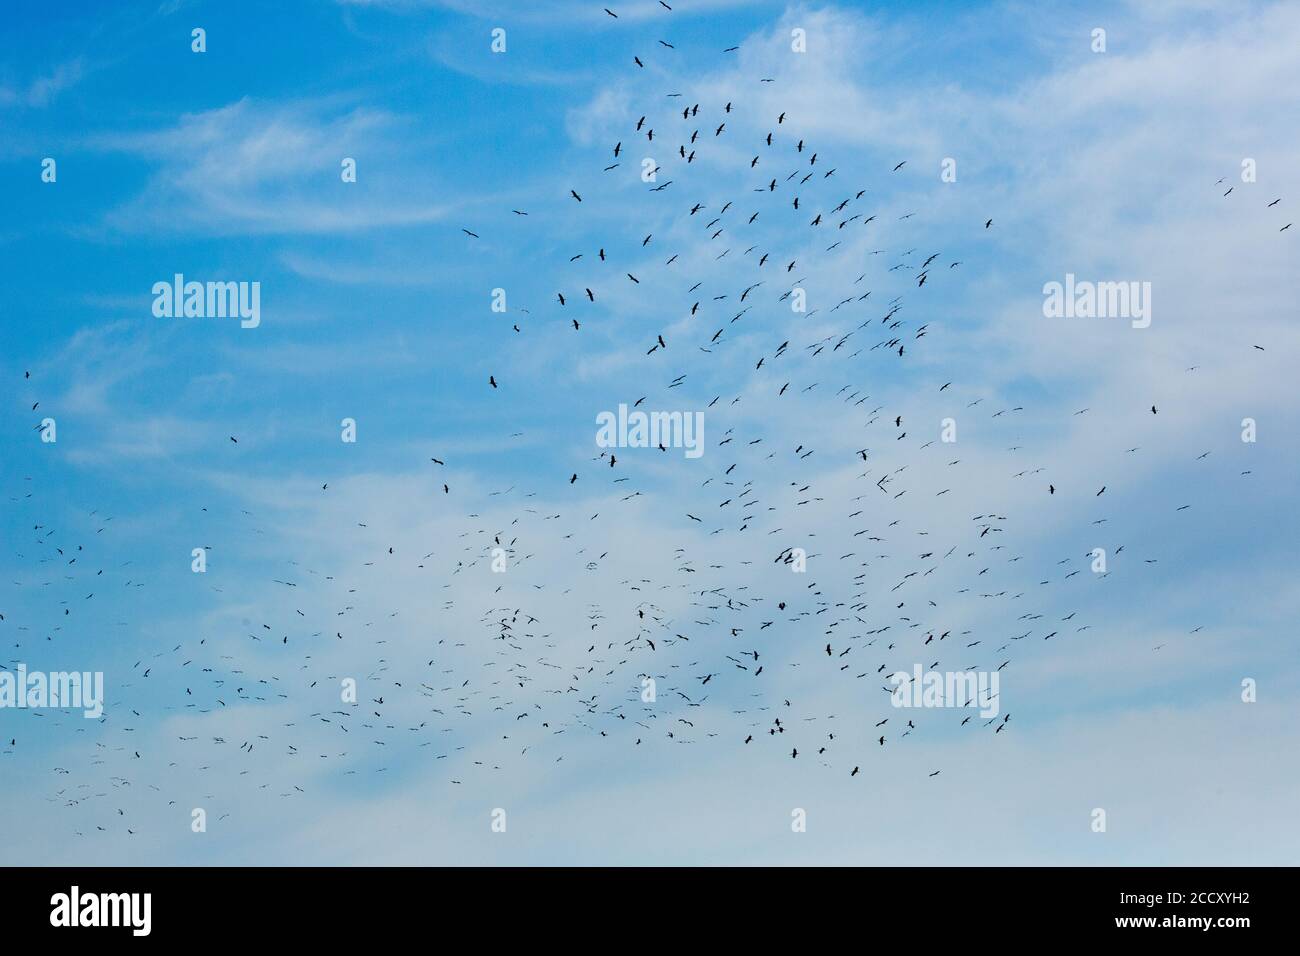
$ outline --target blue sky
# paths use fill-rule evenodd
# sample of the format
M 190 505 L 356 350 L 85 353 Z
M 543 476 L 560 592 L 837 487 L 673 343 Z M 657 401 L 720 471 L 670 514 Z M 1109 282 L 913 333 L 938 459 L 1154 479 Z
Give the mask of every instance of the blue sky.
M 1300 14 L 1283 4 L 920 4 L 636 3 L 487 3 L 95 4 L 8 11 L 0 43 L 3 498 L 1 664 L 105 672 L 108 717 L 0 708 L 1 809 L 29 823 L 0 853 L 11 863 L 1278 863 L 1295 859 L 1294 660 L 1295 298 L 1296 131 L 1288 124 Z M 1005 732 L 944 710 L 908 715 L 857 674 L 940 660 L 944 667 L 1001 671 Z M 612 469 L 595 443 L 595 415 L 641 399 L 646 409 L 705 411 L 705 455 L 622 448 Z M 151 288 L 175 275 L 261 283 L 261 323 L 153 316 Z M 1044 318 L 1042 285 L 1066 276 L 1153 284 L 1153 321 Z M 787 547 L 808 551 L 806 577 L 773 560 Z M 644 156 L 662 165 L 657 193 L 636 177 Z M 766 673 L 736 668 L 737 653 L 757 649 Z M 339 704 L 340 679 L 358 681 L 360 704 Z M 783 298 L 794 281 L 809 297 L 802 315 Z M 33 430 L 45 414 L 58 422 L 54 445 Z M 192 548 L 209 548 L 206 574 L 190 572 Z M 1089 570 L 1094 547 L 1107 548 L 1109 574 Z M 654 706 L 639 699 L 645 673 L 660 687 Z M 931 655 L 931 630 L 962 643 Z M 808 811 L 807 833 L 790 832 L 791 809 Z M 698 127 L 695 163 L 675 150 Z M 1258 681 L 1258 703 L 1239 700 L 1244 678 Z M 489 830 L 492 809 L 508 811 L 507 833 Z M 339 441 L 343 418 L 357 421 L 357 443 Z M 190 831 L 194 807 L 209 813 L 207 833 Z M 342 158 L 356 159 L 357 182 L 340 181 Z

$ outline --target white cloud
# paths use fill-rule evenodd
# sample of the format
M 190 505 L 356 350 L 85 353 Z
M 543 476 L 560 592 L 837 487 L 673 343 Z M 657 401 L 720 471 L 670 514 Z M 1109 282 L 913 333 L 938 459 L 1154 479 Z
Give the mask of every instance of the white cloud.
M 409 227 L 442 220 L 453 206 L 436 195 L 432 178 L 400 165 L 419 144 L 408 141 L 399 150 L 395 136 L 404 121 L 383 111 L 321 103 L 266 105 L 245 99 L 224 107 L 182 117 L 175 126 L 150 133 L 104 135 L 90 140 L 95 148 L 132 154 L 158 167 L 142 194 L 108 215 L 106 226 L 121 231 L 195 232 L 220 235 L 236 233 L 350 233 L 360 230 Z M 341 181 L 343 159 L 356 159 L 358 172 L 355 184 Z

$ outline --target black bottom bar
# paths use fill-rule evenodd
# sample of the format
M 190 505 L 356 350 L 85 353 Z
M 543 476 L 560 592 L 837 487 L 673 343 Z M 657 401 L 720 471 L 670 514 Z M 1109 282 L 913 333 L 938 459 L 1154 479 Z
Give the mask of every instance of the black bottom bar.
M 924 928 L 923 938 L 948 931 L 986 940 L 1097 939 L 1188 942 L 1196 936 L 1223 946 L 1263 928 L 1269 936 L 1284 931 L 1293 870 L 1240 868 L 874 869 L 640 869 L 232 868 L 226 869 L 10 868 L 0 873 L 0 905 L 6 939 L 69 936 L 214 943 L 251 941 L 367 942 L 435 930 L 538 941 L 542 931 L 572 939 L 599 939 L 604 933 L 638 931 L 665 942 L 675 939 L 834 928 L 884 941 Z

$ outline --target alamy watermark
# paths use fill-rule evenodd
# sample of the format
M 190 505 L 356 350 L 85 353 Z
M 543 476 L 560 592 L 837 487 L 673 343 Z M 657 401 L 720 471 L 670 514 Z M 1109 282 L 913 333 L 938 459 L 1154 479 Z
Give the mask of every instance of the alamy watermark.
M 1074 273 L 1067 273 L 1064 284 L 1054 281 L 1045 284 L 1042 291 L 1044 296 L 1043 315 L 1049 318 L 1129 318 L 1133 328 L 1147 328 L 1151 322 L 1151 283 L 1132 281 L 1108 282 L 1076 281 Z
M 141 937 L 151 935 L 151 893 L 82 893 L 78 885 L 73 885 L 68 893 L 56 893 L 51 898 L 50 925 L 54 927 L 126 927 L 131 929 L 134 936 Z
M 596 416 L 596 424 L 600 426 L 596 436 L 596 444 L 602 448 L 683 448 L 687 459 L 694 459 L 702 456 L 704 437 L 704 412 L 629 411 L 627 404 L 619 404 L 617 414 L 604 410 Z
M 25 664 L 19 664 L 15 670 L 0 670 L 0 707 L 40 709 L 82 709 L 86 719 L 97 719 L 103 714 L 103 672 L 28 672 Z
M 185 281 L 183 274 L 177 273 L 171 282 L 161 281 L 154 283 L 151 292 L 155 296 L 152 309 L 154 317 L 166 318 L 179 317 L 207 317 L 214 318 L 239 317 L 241 328 L 256 328 L 260 323 L 260 281 L 210 282 Z
M 952 708 L 979 707 L 981 717 L 993 717 L 999 713 L 999 676 L 998 672 L 974 671 L 924 671 L 918 662 L 910 674 L 905 671 L 894 672 L 889 679 L 894 686 L 891 696 L 892 705 L 897 708 Z

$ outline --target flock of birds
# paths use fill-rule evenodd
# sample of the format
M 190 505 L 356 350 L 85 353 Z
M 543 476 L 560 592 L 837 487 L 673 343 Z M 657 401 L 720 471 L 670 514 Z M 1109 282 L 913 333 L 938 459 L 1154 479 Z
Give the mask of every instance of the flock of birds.
M 675 408 L 694 368 L 719 389 L 704 408 L 712 431 L 699 462 L 646 449 L 601 450 L 573 468 L 472 498 L 474 510 L 453 515 L 458 487 L 438 476 L 438 501 L 402 504 L 456 528 L 452 548 L 414 549 L 415 515 L 387 541 L 375 540 L 389 502 L 355 519 L 327 566 L 290 557 L 269 581 L 210 584 L 219 602 L 233 592 L 248 625 L 200 629 L 141 656 L 128 673 L 108 673 L 105 717 L 91 723 L 74 712 L 0 713 L 6 732 L 0 759 L 14 759 L 28 734 L 22 720 L 45 720 L 81 757 L 50 768 L 50 801 L 70 809 L 76 836 L 172 825 L 166 812 L 216 802 L 230 813 L 251 813 L 262 793 L 292 800 L 329 775 L 384 774 L 395 766 L 445 760 L 449 786 L 532 759 L 561 763 L 579 736 L 600 750 L 684 745 L 766 749 L 800 765 L 811 762 L 860 786 L 893 748 L 912 746 L 932 728 L 997 737 L 1012 727 L 1010 712 L 982 718 L 975 709 L 899 710 L 890 705 L 888 675 L 913 668 L 1007 673 L 1026 657 L 1090 629 L 1076 608 L 1061 614 L 1055 585 L 1091 578 L 1087 548 L 1040 567 L 1017 545 L 1008 517 L 985 509 L 956 522 L 925 522 L 950 492 L 980 481 L 931 423 L 871 397 L 868 380 L 895 377 L 996 420 L 1024 409 L 985 410 L 974 386 L 928 379 L 932 366 L 910 364 L 944 322 L 925 302 L 935 287 L 960 281 L 962 261 L 933 248 L 868 248 L 856 277 L 826 266 L 873 244 L 875 229 L 897 238 L 915 213 L 888 209 L 889 178 L 906 175 L 906 158 L 867 174 L 798 132 L 798 115 L 776 111 L 756 140 L 735 141 L 756 117 L 745 101 L 693 102 L 674 92 L 628 121 L 585 180 L 575 171 L 562 217 L 593 216 L 598 202 L 622 203 L 618 190 L 641 190 L 661 224 L 654 232 L 622 231 L 555 264 L 554 302 L 522 310 L 495 334 L 588 335 L 602 303 L 651 287 L 659 312 L 680 308 L 680 318 L 617 347 L 630 357 L 627 404 L 642 409 Z M 22 575 L 0 590 L 0 664 L 34 666 L 71 629 L 128 627 L 96 615 L 95 596 L 115 588 L 143 611 L 155 582 L 114 557 L 114 517 L 93 510 L 78 530 L 48 526 L 41 488 L 21 478 L 4 502 L 30 517 L 28 539 L 9 543 Z M 1023 497 L 1100 499 L 1119 478 L 1085 488 L 1047 465 L 1025 467 L 1019 445 L 1005 451 L 1006 478 Z M 264 517 L 242 510 L 239 521 L 201 524 L 214 555 L 238 550 L 241 535 L 268 535 Z M 997 226 L 988 215 L 954 229 L 957 244 L 977 243 Z M 485 400 L 509 399 L 512 379 L 496 369 L 484 380 Z M 800 408 L 824 414 L 822 447 L 807 439 Z M 655 519 L 664 541 L 628 541 L 629 525 Z M 680 469 L 670 494 L 642 464 Z M 442 452 L 421 465 L 440 477 L 460 464 Z M 790 299 L 808 289 L 823 306 L 793 313 Z M 638 158 L 650 149 L 664 158 L 647 183 Z M 721 193 L 701 168 L 722 166 L 731 191 Z M 340 702 L 340 683 L 355 677 L 357 702 Z M 569 511 L 554 502 L 595 487 Z M 342 479 L 320 480 L 320 496 L 336 494 Z M 464 227 L 471 252 L 487 229 Z M 797 402 L 787 414 L 767 419 L 766 409 Z M 1157 402 L 1138 404 L 1158 428 Z

